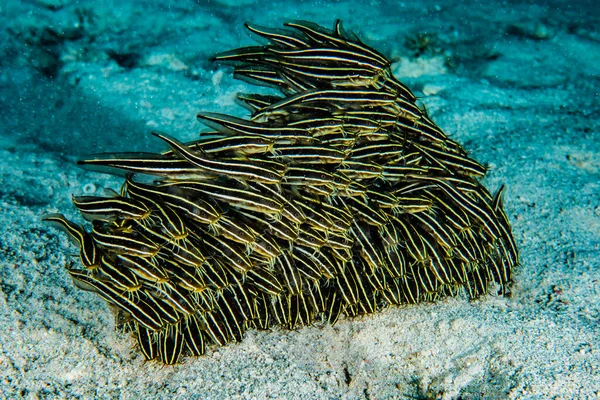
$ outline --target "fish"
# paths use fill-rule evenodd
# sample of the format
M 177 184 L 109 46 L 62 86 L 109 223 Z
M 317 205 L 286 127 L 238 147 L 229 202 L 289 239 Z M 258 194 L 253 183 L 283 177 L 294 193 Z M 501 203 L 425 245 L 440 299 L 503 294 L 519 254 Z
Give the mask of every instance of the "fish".
M 298 145 L 294 146 L 274 146 L 271 153 L 268 157 L 271 159 L 283 160 L 291 165 L 307 164 L 312 165 L 324 164 L 333 165 L 338 165 L 344 161 L 346 154 L 342 151 L 331 148 L 315 146 L 303 146 Z
M 117 218 L 122 219 L 142 220 L 147 218 L 151 213 L 150 209 L 142 202 L 129 198 L 120 196 L 116 197 L 80 196 L 72 196 L 72 202 L 86 219 L 92 221 L 96 219 L 107 221 L 113 221 Z
M 95 269 L 101 264 L 101 254 L 98 250 L 96 242 L 92 238 L 90 234 L 79 224 L 77 224 L 69 220 L 63 214 L 48 214 L 42 217 L 42 221 L 46 222 L 59 229 L 67 233 L 70 238 L 80 247 L 80 258 L 84 266 L 89 269 Z
M 237 179 L 245 179 L 273 184 L 281 182 L 282 173 L 272 168 L 266 167 L 242 160 L 231 160 L 227 161 L 213 160 L 199 155 L 191 150 L 181 142 L 167 135 L 154 132 L 153 135 L 157 136 L 168 143 L 177 154 L 181 156 L 194 165 L 201 169 L 220 176 L 225 176 L 234 177 Z
M 151 175 L 164 176 L 172 178 L 178 177 L 205 180 L 214 180 L 218 175 L 199 168 L 185 159 L 175 159 L 170 156 L 150 153 L 110 153 L 112 154 L 97 155 L 92 158 L 77 161 L 78 165 L 90 171 L 105 173 L 126 177 L 131 173 L 146 175 Z
M 132 231 L 116 229 L 111 229 L 98 223 L 93 223 L 92 236 L 96 244 L 104 249 L 108 249 L 116 254 L 121 254 L 145 257 L 151 257 L 156 255 L 160 249 L 159 245 L 145 235 L 137 231 Z
M 295 127 L 277 126 L 272 126 L 217 113 L 197 113 L 197 119 L 211 128 L 219 130 L 221 133 L 229 135 L 243 135 L 254 136 L 268 140 L 272 140 L 276 143 L 286 143 L 293 144 L 310 143 L 315 141 L 307 130 Z M 255 114 L 255 119 L 262 115 L 262 112 Z M 272 109 L 269 107 L 264 108 L 265 111 Z
M 193 193 L 198 193 L 212 198 L 229 205 L 242 209 L 272 215 L 281 216 L 285 205 L 273 198 L 252 190 L 239 188 L 234 185 L 211 184 L 193 181 L 173 181 L 171 182 L 164 182 L 163 186 L 168 186 L 175 187 Z
M 125 183 L 125 190 L 128 192 L 144 193 L 152 198 L 157 199 L 172 209 L 197 222 L 204 224 L 211 225 L 217 222 L 222 217 L 222 211 L 207 201 L 199 194 L 191 195 L 179 189 L 175 186 L 164 185 L 147 185 L 140 183 L 128 178 Z
M 259 136 L 254 136 L 241 135 L 235 136 L 220 137 L 213 139 L 202 139 L 190 142 L 182 143 L 193 151 L 199 151 L 213 157 L 218 156 L 223 157 L 247 156 L 257 154 L 263 154 L 271 151 L 275 141 L 271 139 Z M 170 156 L 175 154 L 175 150 L 169 150 L 160 154 Z

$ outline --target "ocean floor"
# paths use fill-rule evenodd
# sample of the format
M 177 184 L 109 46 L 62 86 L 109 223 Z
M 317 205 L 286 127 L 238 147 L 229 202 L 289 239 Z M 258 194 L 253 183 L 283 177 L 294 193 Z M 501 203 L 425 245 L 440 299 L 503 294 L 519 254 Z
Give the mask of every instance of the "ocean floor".
M 136 1 L 6 0 L 0 4 L 0 398 L 235 398 L 588 399 L 600 397 L 600 126 L 600 12 L 593 1 L 509 1 L 487 6 L 486 2 L 438 1 L 398 2 L 394 1 L 272 2 L 221 0 L 207 1 Z M 505 184 L 505 203 L 523 263 L 515 272 L 511 298 L 488 296 L 472 303 L 460 297 L 437 303 L 388 309 L 377 315 L 294 331 L 249 332 L 243 342 L 208 351 L 207 355 L 170 367 L 148 363 L 133 348 L 133 340 L 115 332 L 113 317 L 105 303 L 95 295 L 75 288 L 63 267 L 78 251 L 64 235 L 40 223 L 42 215 L 58 211 L 78 220 L 71 194 L 101 194 L 104 188 L 118 189 L 122 179 L 80 170 L 75 164 L 76 158 L 96 152 L 158 149 L 162 143 L 148 134 L 156 129 L 189 141 L 202 129 L 194 115 L 201 110 L 245 115 L 233 101 L 235 93 L 255 89 L 232 78 L 231 70 L 208 63 L 210 54 L 254 43 L 243 30 L 244 20 L 275 27 L 290 19 L 312 20 L 330 27 L 336 17 L 343 19 L 346 27 L 394 60 L 393 73 L 415 91 L 438 124 L 491 170 L 483 183 L 493 191 Z

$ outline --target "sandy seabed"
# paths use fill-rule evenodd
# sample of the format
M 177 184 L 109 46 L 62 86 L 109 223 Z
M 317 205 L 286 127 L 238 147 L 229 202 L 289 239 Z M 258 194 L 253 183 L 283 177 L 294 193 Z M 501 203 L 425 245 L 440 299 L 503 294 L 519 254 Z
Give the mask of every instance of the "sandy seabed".
M 461 1 L 377 2 L 274 2 L 266 8 L 257 1 L 110 1 L 104 2 L 60 0 L 10 1 L 0 3 L 0 255 L 0 398 L 292 398 L 590 399 L 600 397 L 600 20 L 594 1 L 506 2 L 493 6 Z M 134 341 L 115 332 L 112 314 L 98 296 L 75 289 L 63 267 L 78 252 L 64 236 L 40 223 L 41 215 L 59 211 L 76 220 L 71 194 L 101 194 L 104 188 L 119 188 L 120 179 L 77 169 L 75 159 L 95 152 L 156 149 L 160 145 L 147 134 L 156 128 L 188 141 L 202 129 L 194 119 L 197 110 L 243 114 L 233 101 L 236 92 L 251 90 L 246 84 L 232 80 L 230 70 L 212 65 L 206 60 L 214 53 L 252 43 L 241 27 L 246 20 L 267 26 L 278 26 L 287 19 L 306 19 L 330 26 L 336 17 L 368 43 L 394 59 L 393 72 L 422 98 L 434 120 L 491 170 L 483 183 L 493 191 L 506 183 L 505 204 L 521 254 L 522 265 L 515 272 L 511 298 L 487 296 L 473 303 L 458 297 L 437 303 L 390 309 L 373 316 L 294 331 L 249 332 L 243 342 L 208 351 L 206 355 L 169 368 L 146 362 L 132 347 Z

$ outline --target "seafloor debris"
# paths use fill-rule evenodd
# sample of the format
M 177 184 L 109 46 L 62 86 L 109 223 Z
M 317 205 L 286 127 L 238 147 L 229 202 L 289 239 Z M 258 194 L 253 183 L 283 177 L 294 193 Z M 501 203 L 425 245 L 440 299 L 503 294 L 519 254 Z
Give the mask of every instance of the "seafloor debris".
M 101 156 L 79 162 L 88 168 L 126 172 L 122 193 L 107 197 L 75 196 L 72 201 L 92 226 L 90 231 L 56 213 L 45 218 L 63 228 L 80 245 L 82 268 L 66 268 L 78 286 L 102 296 L 116 312 L 117 327 L 134 335 L 145 358 L 173 365 L 186 355 L 200 356 L 208 345 L 241 341 L 247 329 L 294 328 L 320 321 L 335 323 L 342 314 L 351 317 L 377 312 L 391 305 L 432 301 L 464 291 L 474 299 L 493 287 L 506 294 L 518 256 L 499 192 L 493 197 L 478 181 L 487 172 L 420 110 L 411 91 L 391 75 L 389 60 L 335 23 L 332 31 L 307 22 L 289 22 L 285 31 L 246 26 L 269 43 L 264 46 L 248 47 L 217 55 L 214 60 L 235 65 L 235 77 L 279 89 L 282 95 L 239 94 L 239 101 L 252 112 L 249 120 L 213 113 L 200 113 L 197 118 L 212 129 L 193 142 L 183 143 L 167 135 L 154 133 L 171 148 L 162 154 L 126 153 Z

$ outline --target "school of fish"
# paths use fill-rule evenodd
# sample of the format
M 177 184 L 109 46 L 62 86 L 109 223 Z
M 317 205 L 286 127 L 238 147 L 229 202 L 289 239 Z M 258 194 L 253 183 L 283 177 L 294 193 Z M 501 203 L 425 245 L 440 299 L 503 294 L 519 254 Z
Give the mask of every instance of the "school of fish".
M 144 358 L 168 364 L 180 363 L 186 356 L 201 356 L 207 347 L 241 341 L 247 329 L 297 328 L 315 323 L 335 323 L 340 316 L 355 317 L 380 311 L 392 305 L 428 302 L 463 293 L 473 299 L 491 291 L 508 294 L 512 271 L 520 261 L 499 191 L 493 196 L 480 182 L 487 170 L 433 123 L 410 90 L 392 75 L 389 60 L 348 33 L 337 20 L 332 30 L 307 22 L 288 22 L 282 30 L 246 25 L 266 45 L 242 48 L 217 55 L 214 60 L 234 67 L 234 76 L 245 81 L 278 89 L 279 95 L 238 94 L 238 101 L 252 113 L 248 119 L 208 112 L 198 113 L 198 119 L 211 129 L 187 144 L 160 132 L 152 133 L 167 146 L 163 153 L 124 153 L 95 156 L 78 162 L 88 169 L 121 173 L 126 177 L 121 192 L 104 196 L 73 196 L 73 203 L 88 222 L 85 227 L 56 213 L 43 218 L 64 231 L 80 246 L 80 265 L 65 268 L 79 288 L 96 293 L 114 309 L 117 328 L 133 336 Z

